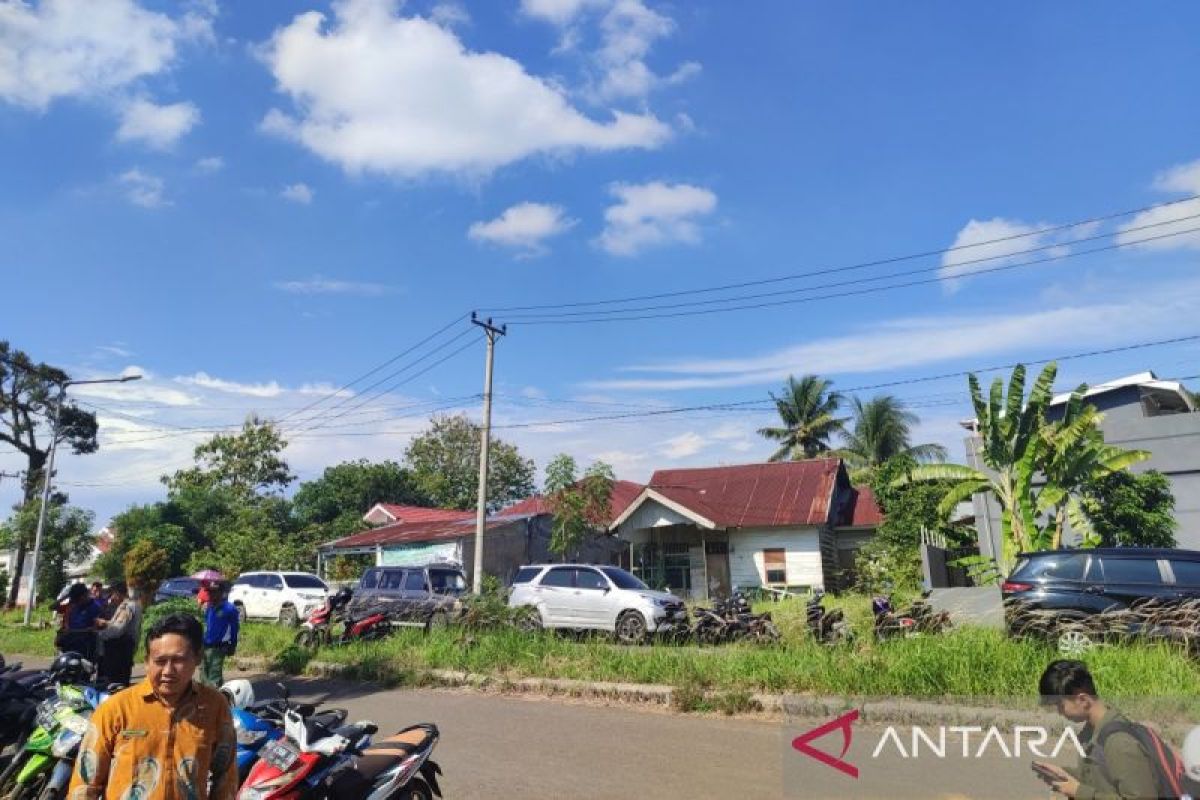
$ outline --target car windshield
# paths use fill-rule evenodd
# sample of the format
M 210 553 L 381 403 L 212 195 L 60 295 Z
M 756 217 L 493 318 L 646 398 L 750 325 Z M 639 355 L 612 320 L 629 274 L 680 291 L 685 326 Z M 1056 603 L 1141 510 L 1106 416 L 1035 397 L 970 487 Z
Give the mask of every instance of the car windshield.
M 327 590 L 326 586 L 320 579 L 313 575 L 303 574 L 285 574 L 284 579 L 288 587 L 299 589 L 312 589 Z
M 601 570 L 619 589 L 638 590 L 647 590 L 649 587 L 634 575 L 622 569 L 614 567 L 606 567 Z
M 432 591 L 439 594 L 460 594 L 466 591 L 466 584 L 464 576 L 460 572 L 451 570 L 429 570 L 429 576 Z

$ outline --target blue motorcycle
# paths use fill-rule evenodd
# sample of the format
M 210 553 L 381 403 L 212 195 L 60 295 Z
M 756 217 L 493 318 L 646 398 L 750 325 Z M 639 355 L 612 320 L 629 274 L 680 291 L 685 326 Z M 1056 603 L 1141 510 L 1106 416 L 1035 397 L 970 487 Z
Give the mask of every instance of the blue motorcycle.
M 289 705 L 286 698 L 255 701 L 249 683 L 245 681 L 228 682 L 221 690 L 230 701 L 237 743 L 236 758 L 240 783 L 244 782 L 251 769 L 258 760 L 265 745 L 284 736 L 284 714 L 290 707 L 304 717 L 312 717 L 324 725 L 334 727 L 343 724 L 348 712 L 343 709 L 329 709 L 318 713 L 314 704 Z

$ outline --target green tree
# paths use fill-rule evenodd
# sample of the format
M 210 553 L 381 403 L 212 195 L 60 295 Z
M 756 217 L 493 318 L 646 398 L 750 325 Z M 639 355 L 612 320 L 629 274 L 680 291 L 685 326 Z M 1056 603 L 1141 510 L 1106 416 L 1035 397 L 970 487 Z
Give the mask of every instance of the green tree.
M 405 465 L 411 470 L 417 490 L 435 506 L 450 509 L 469 510 L 476 506 L 482 428 L 463 415 L 432 417 L 430 428 L 411 442 L 405 453 Z M 491 511 L 534 494 L 535 462 L 522 456 L 516 446 L 494 438 L 490 443 L 487 506 Z
M 771 461 L 808 459 L 830 451 L 830 438 L 843 430 L 846 419 L 835 416 L 844 398 L 840 393 L 831 390 L 831 382 L 814 375 L 805 375 L 799 381 L 790 375 L 781 394 L 769 393 L 780 417 L 781 426 L 760 428 L 758 434 L 781 444 L 771 457 Z
M 920 461 L 943 461 L 947 455 L 946 447 L 936 444 L 911 445 L 911 430 L 920 420 L 916 414 L 906 409 L 902 401 L 892 395 L 882 395 L 865 402 L 856 396 L 852 401 L 853 419 L 852 429 L 844 434 L 845 442 L 838 452 L 854 468 L 867 469 L 876 467 L 897 456 L 909 456 Z
M 192 554 L 184 568 L 188 572 L 214 568 L 227 576 L 234 576 L 247 571 L 266 569 L 311 569 L 315 564 L 315 549 L 309 548 L 309 543 L 294 537 L 294 525 L 288 501 L 277 497 L 264 497 L 234 507 L 228 515 L 221 518 L 211 532 L 211 545 Z
M 173 573 L 168 552 L 148 539 L 141 539 L 128 549 L 122 561 L 123 576 L 130 586 L 138 589 L 143 599 L 151 600 L 159 584 Z
M 559 454 L 547 465 L 544 489 L 548 506 L 554 518 L 549 549 L 564 560 L 574 553 L 590 532 L 604 529 L 611 519 L 610 503 L 615 477 L 612 467 L 604 462 L 596 462 L 589 466 L 581 479 L 577 478 L 577 466 L 575 460 L 567 454 Z
M 68 566 L 81 563 L 90 555 L 94 541 L 91 531 L 94 517 L 91 512 L 77 507 L 52 502 L 48 510 L 36 576 L 38 596 L 42 598 L 53 598 L 66 582 Z M 39 499 L 25 505 L 0 527 L 0 548 L 8 546 L 13 542 L 23 540 L 34 541 L 40 505 Z
M 171 501 L 145 505 L 134 505 L 112 519 L 109 527 L 114 531 L 114 538 L 107 552 L 98 558 L 95 567 L 97 574 L 108 583 L 128 578 L 125 571 L 125 556 L 139 543 L 145 541 L 151 542 L 165 553 L 168 566 L 168 576 L 178 575 L 193 552 L 204 544 L 189 524 L 180 507 Z
M 1050 424 L 1045 418 L 1057 370 L 1053 362 L 1042 370 L 1026 400 L 1024 366 L 1014 368 L 1006 395 L 1002 379 L 994 380 L 988 400 L 984 401 L 976 375 L 969 376 L 970 396 L 975 407 L 979 455 L 991 474 L 967 466 L 950 464 L 920 465 L 894 482 L 898 487 L 912 481 L 953 481 L 954 487 L 943 499 L 938 509 L 947 516 L 959 502 L 977 493 L 992 492 L 1001 507 L 1003 552 L 998 564 L 1003 572 L 1010 568 L 1016 553 L 1054 546 L 1061 540 L 1062 519 L 1073 516 L 1078 505 L 1076 497 L 1088 482 L 1147 456 L 1139 451 L 1122 451 L 1105 445 L 1097 427 L 1099 414 L 1081 402 L 1086 386 L 1075 389 L 1063 420 Z
M 295 513 L 303 523 L 330 523 L 346 515 L 360 517 L 376 503 L 390 503 L 420 505 L 428 504 L 429 500 L 420 492 L 410 471 L 393 461 L 372 463 L 364 460 L 350 461 L 326 468 L 320 478 L 301 483 L 293 499 Z
M 1082 501 L 1085 512 L 1090 519 L 1094 536 L 1084 544 L 1099 546 L 1125 546 L 1174 547 L 1177 522 L 1173 513 L 1175 502 L 1169 478 L 1154 470 L 1136 475 L 1127 471 L 1112 472 L 1090 483 L 1084 491 Z
M 171 496 L 176 495 L 188 489 L 223 489 L 248 497 L 260 494 L 283 492 L 295 478 L 281 455 L 287 444 L 273 423 L 253 416 L 246 420 L 238 434 L 219 434 L 195 448 L 193 456 L 196 465 L 163 478 Z
M 70 376 L 62 369 L 34 361 L 28 354 L 11 346 L 9 342 L 0 340 L 0 442 L 10 445 L 25 457 L 26 467 L 23 482 L 23 506 L 28 506 L 37 497 L 41 487 L 51 439 L 50 425 L 56 400 Z M 98 449 L 96 416 L 68 401 L 63 403 L 59 413 L 58 444 L 77 454 L 90 454 Z M 21 535 L 13 543 L 15 554 L 14 570 L 9 588 L 7 605 L 15 604 L 27 550 L 33 543 L 32 539 Z
M 884 518 L 871 542 L 861 549 L 857 563 L 860 587 L 868 591 L 878 590 L 880 581 L 887 581 L 902 589 L 916 589 L 921 580 L 920 544 L 922 532 L 943 537 L 950 543 L 956 545 L 970 542 L 974 532 L 969 526 L 951 524 L 941 508 L 942 500 L 955 487 L 952 481 L 913 482 L 907 479 L 919 465 L 915 457 L 906 453 L 890 458 L 873 470 L 871 486 Z
M 1151 457 L 1148 451 L 1122 449 L 1105 443 L 1099 427 L 1102 416 L 1095 407 L 1084 403 L 1085 387 L 1079 387 L 1065 404 L 1063 418 L 1042 428 L 1042 436 L 1046 443 L 1040 468 L 1045 480 L 1037 499 L 1037 511 L 1041 514 L 1049 514 L 1052 522 L 1040 530 L 1033 542 L 1034 549 L 1058 549 L 1061 545 L 1067 521 L 1084 542 L 1094 542 L 1099 538 L 1082 501 L 1082 490 L 1107 475 L 1124 470 L 1128 467 Z

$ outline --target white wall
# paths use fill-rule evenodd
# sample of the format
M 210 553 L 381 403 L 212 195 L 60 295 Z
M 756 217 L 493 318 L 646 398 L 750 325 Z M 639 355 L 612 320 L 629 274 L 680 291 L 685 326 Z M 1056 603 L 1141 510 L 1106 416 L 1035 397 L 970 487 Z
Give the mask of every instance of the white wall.
M 730 531 L 729 540 L 732 551 L 729 556 L 730 562 L 731 582 L 740 587 L 762 586 L 765 581 L 765 573 L 763 551 L 767 549 L 785 549 L 788 586 L 824 586 L 824 581 L 819 543 L 818 529 L 814 527 L 793 528 L 745 529 Z
M 694 521 L 650 498 L 627 518 L 614 533 L 630 541 L 629 535 L 638 530 L 675 525 L 693 525 Z

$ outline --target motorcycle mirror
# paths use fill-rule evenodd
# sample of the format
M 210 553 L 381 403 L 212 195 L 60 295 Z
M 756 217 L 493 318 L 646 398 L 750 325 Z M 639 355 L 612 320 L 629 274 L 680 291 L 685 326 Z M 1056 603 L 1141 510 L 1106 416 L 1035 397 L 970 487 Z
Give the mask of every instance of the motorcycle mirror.
M 285 684 L 281 683 L 277 683 L 276 685 L 280 692 L 282 700 L 286 702 L 290 699 L 290 693 L 288 688 Z

